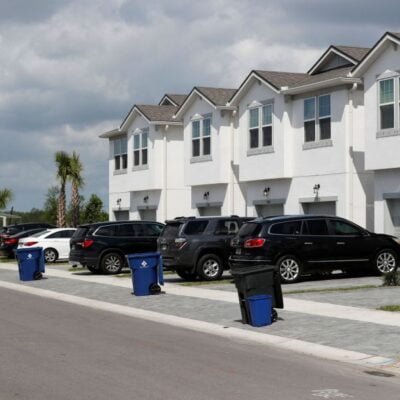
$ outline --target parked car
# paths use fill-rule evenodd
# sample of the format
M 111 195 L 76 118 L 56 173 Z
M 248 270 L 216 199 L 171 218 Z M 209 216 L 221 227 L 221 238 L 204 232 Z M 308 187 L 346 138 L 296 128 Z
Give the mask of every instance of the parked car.
M 72 236 L 76 230 L 76 228 L 56 228 L 54 229 L 48 229 L 19 240 L 18 248 L 37 247 L 42 247 L 44 250 L 45 261 L 48 263 L 55 262 L 62 259 L 68 259 L 69 251 L 69 243 Z
M 350 272 L 362 267 L 365 270 L 369 268 L 380 274 L 391 272 L 398 267 L 400 256 L 400 239 L 389 235 L 373 233 L 343 218 L 317 215 L 301 215 L 299 216 L 285 216 L 261 218 L 249 222 L 242 226 L 237 235 L 232 241 L 233 253 L 230 258 L 230 264 L 237 263 L 252 265 L 263 263 L 278 265 L 282 282 L 291 283 L 299 281 L 302 275 L 320 271 L 331 271 L 335 269 L 340 269 Z
M 230 216 L 226 217 L 182 217 L 166 221 L 166 225 L 158 241 L 158 248 L 163 257 L 163 261 L 164 267 L 174 270 L 180 277 L 186 280 L 192 280 L 198 277 L 201 279 L 210 281 L 220 279 L 224 270 L 229 268 L 228 261 L 230 250 L 230 244 L 231 240 L 237 233 L 244 222 L 253 218 L 241 218 L 237 216 Z
M 2 230 L 0 233 L 0 239 L 3 238 L 14 235 L 20 232 L 34 229 L 39 228 L 47 229 L 52 228 L 56 228 L 56 226 L 51 224 L 38 222 L 37 223 L 33 222 L 35 223 L 24 223 L 12 225 L 7 226 L 2 228 Z
M 46 228 L 37 228 L 35 229 L 25 230 L 10 236 L 0 238 L 0 253 L 10 258 L 14 258 L 14 251 L 17 249 L 20 239 L 30 236 L 39 232 L 42 232 L 46 230 Z
M 116 222 L 105 222 L 83 225 L 79 226 L 76 232 L 70 240 L 70 247 L 69 262 L 73 265 L 81 265 L 87 267 L 92 273 L 116 274 L 120 272 L 126 265 L 125 254 L 153 252 L 157 250 L 157 240 L 164 226 L 163 224 L 155 222 L 139 221 L 120 221 Z

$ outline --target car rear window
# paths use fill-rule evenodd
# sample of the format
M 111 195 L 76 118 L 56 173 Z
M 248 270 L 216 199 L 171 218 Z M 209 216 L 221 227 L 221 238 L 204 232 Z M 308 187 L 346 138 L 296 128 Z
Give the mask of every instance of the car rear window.
M 270 233 L 272 234 L 293 235 L 299 235 L 301 231 L 301 221 L 288 221 L 281 223 L 273 224 L 270 229 Z
M 251 222 L 243 224 L 239 230 L 238 235 L 240 237 L 245 237 L 254 236 L 258 235 L 261 231 L 262 227 L 262 224 L 258 223 Z
M 114 225 L 110 225 L 108 226 L 104 226 L 98 229 L 96 233 L 97 236 L 115 236 L 116 230 L 116 226 Z
M 84 227 L 78 227 L 74 234 L 73 233 L 73 238 L 80 238 L 84 237 L 87 233 L 89 229 L 90 228 L 86 226 Z
M 202 234 L 205 230 L 208 224 L 208 220 L 203 220 L 199 221 L 192 221 L 188 222 L 183 232 L 187 235 L 193 235 Z
M 172 239 L 176 237 L 178 235 L 180 228 L 183 225 L 180 223 L 173 223 L 175 224 L 168 223 L 164 228 L 161 236 L 164 238 L 168 239 Z

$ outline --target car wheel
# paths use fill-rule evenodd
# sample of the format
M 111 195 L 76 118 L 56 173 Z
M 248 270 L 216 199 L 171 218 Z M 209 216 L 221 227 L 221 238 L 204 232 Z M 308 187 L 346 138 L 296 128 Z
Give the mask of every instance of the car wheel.
M 197 274 L 192 272 L 189 270 L 184 270 L 180 269 L 175 271 L 178 276 L 183 279 L 187 281 L 192 281 L 196 280 L 197 276 Z
M 45 262 L 48 263 L 52 263 L 56 262 L 58 258 L 58 254 L 56 250 L 52 248 L 47 248 L 46 250 L 45 248 L 44 254 Z
M 211 254 L 206 254 L 200 258 L 197 264 L 197 273 L 201 280 L 211 281 L 220 279 L 223 273 L 223 265 L 221 259 L 217 255 Z
M 277 263 L 279 270 L 280 277 L 282 282 L 287 283 L 294 283 L 299 281 L 301 276 L 302 270 L 301 264 L 298 259 L 292 256 L 284 256 Z
M 124 261 L 121 255 L 117 253 L 109 253 L 104 256 L 103 257 L 101 261 L 101 272 L 105 273 L 106 274 L 116 274 L 120 273 L 123 267 L 124 263 Z
M 381 250 L 376 257 L 375 262 L 375 270 L 380 274 L 384 274 L 389 273 L 393 271 L 397 268 L 398 264 L 398 258 L 395 252 L 391 250 Z

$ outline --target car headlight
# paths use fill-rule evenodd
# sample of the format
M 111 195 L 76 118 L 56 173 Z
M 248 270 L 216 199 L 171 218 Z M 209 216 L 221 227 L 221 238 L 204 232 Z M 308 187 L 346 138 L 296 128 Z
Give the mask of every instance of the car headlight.
M 391 238 L 398 244 L 400 245 L 400 238 L 396 237 Z

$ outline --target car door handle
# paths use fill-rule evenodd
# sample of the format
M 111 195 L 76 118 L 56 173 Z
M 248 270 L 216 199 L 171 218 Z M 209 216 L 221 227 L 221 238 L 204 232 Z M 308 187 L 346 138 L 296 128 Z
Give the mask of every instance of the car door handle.
M 304 245 L 313 245 L 313 242 L 304 242 Z
M 340 245 L 344 245 L 347 243 L 343 242 L 338 242 L 335 244 Z

